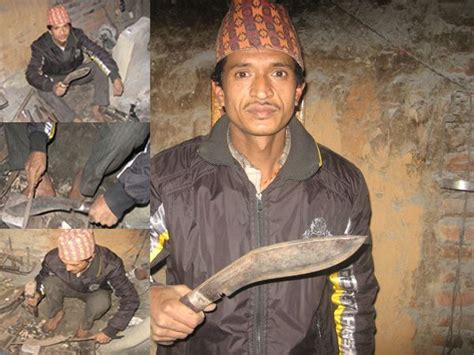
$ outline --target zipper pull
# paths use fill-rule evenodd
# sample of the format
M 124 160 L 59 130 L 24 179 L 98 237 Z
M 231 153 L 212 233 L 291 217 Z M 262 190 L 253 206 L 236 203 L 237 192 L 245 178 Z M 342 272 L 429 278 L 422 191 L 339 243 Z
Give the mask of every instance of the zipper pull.
M 262 194 L 263 193 L 256 193 L 257 203 L 257 212 L 259 213 L 263 211 Z

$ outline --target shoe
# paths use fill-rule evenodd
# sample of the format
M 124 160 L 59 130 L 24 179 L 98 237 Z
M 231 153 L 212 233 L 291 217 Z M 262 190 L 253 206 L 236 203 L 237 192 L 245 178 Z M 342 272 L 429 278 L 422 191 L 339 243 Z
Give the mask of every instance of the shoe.
M 91 69 L 87 67 L 85 67 L 75 70 L 67 75 L 62 82 L 64 85 L 68 85 L 73 81 L 81 78 L 89 74 L 89 73 Z

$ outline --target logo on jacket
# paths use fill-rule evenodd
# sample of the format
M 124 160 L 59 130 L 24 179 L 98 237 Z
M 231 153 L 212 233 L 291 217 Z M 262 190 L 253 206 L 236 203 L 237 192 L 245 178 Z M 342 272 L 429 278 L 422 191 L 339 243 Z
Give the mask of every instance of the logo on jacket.
M 310 228 L 305 231 L 302 235 L 302 239 L 307 239 L 315 237 L 328 237 L 333 235 L 329 230 L 327 227 L 327 224 L 324 218 L 318 217 L 311 222 Z
M 90 284 L 88 288 L 90 292 L 93 292 L 98 290 L 100 286 L 99 284 Z

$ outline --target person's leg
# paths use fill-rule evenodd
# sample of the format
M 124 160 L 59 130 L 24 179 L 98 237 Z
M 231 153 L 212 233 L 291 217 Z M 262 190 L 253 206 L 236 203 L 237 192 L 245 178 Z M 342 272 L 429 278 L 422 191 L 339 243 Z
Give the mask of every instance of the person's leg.
M 146 123 L 117 123 L 115 124 L 104 124 L 100 125 L 100 141 L 95 145 L 92 153 L 84 167 L 80 181 L 80 193 L 84 196 L 93 196 L 96 192 L 101 182 L 104 177 L 120 168 L 130 156 L 133 150 L 144 144 L 149 134 L 149 125 Z
M 92 329 L 93 325 L 96 320 L 100 318 L 110 309 L 111 303 L 111 291 L 100 289 L 91 293 L 87 294 L 86 299 L 86 305 L 83 319 L 82 319 L 80 327 L 77 334 L 81 337 L 86 337 L 90 335 L 90 329 Z
M 9 123 L 4 125 L 4 129 L 7 143 L 9 168 L 11 170 L 23 170 L 25 165 L 26 160 L 29 154 L 29 140 L 28 135 L 27 124 L 23 123 Z
M 51 107 L 56 115 L 60 117 L 57 119 L 62 118 L 62 122 L 72 122 L 78 117 L 76 113 L 65 101 L 63 97 L 59 97 L 54 94 L 54 92 L 49 92 L 37 90 L 38 95 Z

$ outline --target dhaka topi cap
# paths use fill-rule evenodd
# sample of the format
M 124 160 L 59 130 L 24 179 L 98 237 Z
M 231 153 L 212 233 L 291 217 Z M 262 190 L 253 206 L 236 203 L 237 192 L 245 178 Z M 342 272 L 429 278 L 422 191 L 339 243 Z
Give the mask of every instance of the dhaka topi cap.
M 67 11 L 63 5 L 58 5 L 53 7 L 48 10 L 48 24 L 49 26 L 53 26 L 65 24 L 71 22 L 69 15 Z
M 58 242 L 59 258 L 64 262 L 76 262 L 90 258 L 94 255 L 95 247 L 95 241 L 93 231 L 86 229 L 65 229 L 59 234 Z
M 296 32 L 286 9 L 282 6 L 278 4 L 272 3 L 268 0 L 233 0 L 229 10 L 222 22 L 218 35 L 216 43 L 216 63 L 228 55 L 236 51 L 254 48 L 266 48 L 281 51 L 292 57 L 303 69 L 304 66 L 301 49 L 297 37 Z

